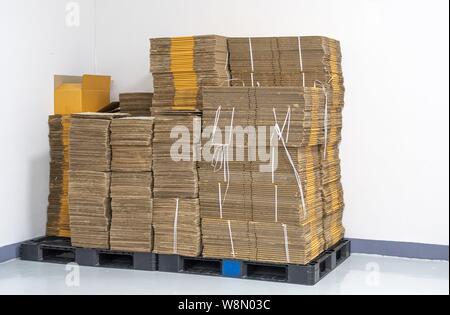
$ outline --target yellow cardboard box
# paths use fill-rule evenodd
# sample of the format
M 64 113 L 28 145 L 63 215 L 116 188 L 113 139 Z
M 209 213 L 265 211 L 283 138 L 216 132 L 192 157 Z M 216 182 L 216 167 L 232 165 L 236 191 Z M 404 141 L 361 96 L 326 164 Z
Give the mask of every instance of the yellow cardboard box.
M 84 112 L 96 112 L 110 103 L 110 98 L 111 76 L 106 76 L 92 75 L 74 76 L 54 75 L 54 114 L 68 115 L 69 114 Z

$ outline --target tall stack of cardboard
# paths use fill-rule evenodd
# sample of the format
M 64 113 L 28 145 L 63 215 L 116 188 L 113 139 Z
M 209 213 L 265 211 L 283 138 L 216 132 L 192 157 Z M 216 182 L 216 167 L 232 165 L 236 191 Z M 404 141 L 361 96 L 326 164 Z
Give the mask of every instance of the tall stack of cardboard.
M 50 176 L 47 221 L 47 230 L 46 234 L 49 236 L 70 237 L 69 209 L 68 202 L 69 167 L 68 154 L 68 140 L 69 120 L 68 116 L 54 115 L 48 118 L 49 130 L 50 158 Z
M 202 86 L 217 86 L 225 82 L 229 79 L 227 59 L 227 45 L 226 38 L 220 36 L 210 35 L 204 36 L 181 37 L 167 38 L 155 38 L 150 40 L 151 44 L 150 61 L 151 67 L 151 71 L 153 75 L 154 95 L 152 111 L 152 115 L 174 112 L 199 112 L 202 108 Z
M 109 249 L 109 233 L 111 213 L 110 191 L 111 171 L 110 125 L 113 118 L 124 116 L 119 114 L 93 113 L 85 113 L 83 114 L 72 114 L 71 119 L 69 155 L 70 161 L 69 167 L 70 171 L 69 188 L 69 204 L 70 222 L 72 245 L 82 247 Z
M 120 101 L 120 112 L 129 114 L 133 116 L 151 116 L 151 111 L 153 95 L 152 93 L 123 93 L 119 95 Z
M 331 78 L 342 84 L 342 78 L 335 77 L 342 74 L 340 45 L 338 41 L 326 37 L 316 36 L 307 36 L 305 37 L 272 37 L 242 38 L 229 38 L 228 43 L 230 54 L 230 71 L 236 85 L 239 85 L 238 79 L 243 81 L 248 86 L 273 86 L 313 86 L 316 79 L 327 84 Z
M 68 192 L 72 241 L 75 246 L 97 248 L 112 248 L 118 250 L 149 252 L 198 256 L 222 257 L 280 263 L 306 264 L 342 239 L 344 232 L 342 221 L 344 203 L 340 172 L 339 146 L 341 137 L 344 91 L 339 42 L 325 37 L 231 38 L 210 35 L 204 36 L 151 39 L 150 59 L 154 82 L 154 93 L 151 113 L 158 118 L 125 118 L 121 115 L 107 114 L 77 114 L 72 116 L 70 134 L 70 179 Z M 51 139 L 54 161 L 49 202 L 49 232 L 58 233 L 56 222 L 62 222 L 56 211 L 62 200 L 58 195 L 64 195 L 63 182 L 56 176 L 61 174 L 61 147 L 59 118 L 54 117 Z M 133 115 L 148 116 L 150 94 L 121 94 L 121 109 Z M 203 139 L 199 138 L 202 125 L 208 136 Z M 254 137 L 241 135 L 255 130 Z M 203 121 L 197 115 L 203 112 Z
M 107 76 L 90 75 L 76 76 L 54 75 L 54 113 L 56 114 L 49 117 L 49 130 L 50 152 L 51 159 L 50 164 L 50 176 L 47 230 L 47 235 L 51 236 L 70 237 L 69 198 L 69 144 L 70 114 L 88 111 L 97 111 L 109 103 L 110 97 L 110 87 L 111 77 Z
M 153 215 L 154 239 L 154 252 L 162 254 L 180 254 L 186 256 L 199 256 L 201 249 L 200 216 L 198 193 L 198 172 L 194 148 L 199 139 L 195 135 L 194 129 L 201 130 L 201 119 L 197 117 L 191 117 L 183 115 L 172 115 L 170 116 L 160 116 L 155 119 L 153 150 L 154 190 L 155 197 Z
M 341 57 L 340 43 L 336 40 L 325 37 L 315 36 L 305 37 L 272 37 L 250 38 L 229 38 L 228 43 L 230 54 L 230 71 L 235 85 L 244 84 L 248 86 L 286 86 L 319 87 L 325 89 L 327 96 L 327 103 L 324 120 L 328 123 L 324 125 L 325 140 L 320 146 L 322 182 L 322 197 L 325 203 L 324 222 L 324 233 L 327 248 L 331 247 L 343 238 L 345 229 L 342 224 L 344 202 L 340 171 L 339 146 L 341 138 L 342 120 L 342 111 L 344 104 L 344 82 L 341 64 Z
M 203 129 L 212 136 L 206 141 L 202 151 L 212 152 L 213 166 L 206 161 L 200 163 L 200 193 L 204 255 L 274 262 L 306 264 L 319 255 L 324 250 L 323 227 L 323 204 L 321 194 L 321 163 L 319 145 L 325 143 L 323 130 L 326 98 L 321 88 L 274 87 L 266 88 L 233 87 L 214 88 L 204 89 L 204 106 Z M 238 131 L 243 129 L 247 132 L 255 130 L 255 137 L 244 136 Z M 228 132 L 233 128 L 233 133 Z
M 337 134 L 338 136 L 334 138 L 329 138 L 328 144 L 321 146 L 322 170 L 322 192 L 324 203 L 324 207 L 325 211 L 324 216 L 324 229 L 325 233 L 326 247 L 329 248 L 333 246 L 343 238 L 345 233 L 345 229 L 342 222 L 343 218 L 343 212 L 345 206 L 343 188 L 341 181 L 341 173 L 339 152 L 340 134 L 340 128 L 331 125 L 330 135 Z
M 256 235 L 250 221 L 242 220 L 228 220 L 202 217 L 202 233 L 203 251 L 202 253 L 204 257 L 239 259 L 254 261 L 257 259 L 257 250 Z
M 201 129 L 201 119 L 196 115 L 202 112 L 202 88 L 206 86 L 218 86 L 229 81 L 227 41 L 225 37 L 211 35 L 201 36 L 151 39 L 150 61 L 154 84 L 154 95 L 151 114 L 158 117 L 155 122 L 154 155 L 154 214 L 153 223 L 155 235 L 154 244 L 154 251 L 163 254 L 180 254 L 188 256 L 198 256 L 201 251 L 200 210 L 198 195 L 198 167 L 195 154 L 198 148 L 198 141 L 195 137 L 194 128 L 200 135 Z M 189 134 L 181 134 L 186 130 Z
M 200 211 L 198 198 L 191 199 L 185 198 L 155 198 L 154 203 L 154 252 L 161 254 L 175 254 L 193 257 L 199 256 L 201 251 Z
M 132 117 L 112 120 L 111 127 L 112 165 L 111 190 L 111 203 L 112 215 L 110 236 L 111 250 L 139 252 L 151 252 L 153 245 L 152 219 L 153 201 L 152 190 L 153 186 L 152 163 L 153 118 L 147 117 Z

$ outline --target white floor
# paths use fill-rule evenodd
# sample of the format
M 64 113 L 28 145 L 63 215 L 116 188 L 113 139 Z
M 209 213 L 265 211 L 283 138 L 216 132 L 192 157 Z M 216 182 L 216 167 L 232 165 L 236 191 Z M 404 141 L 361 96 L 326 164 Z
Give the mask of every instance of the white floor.
M 71 266 L 52 264 L 27 262 L 16 260 L 0 264 L 0 294 L 184 294 L 188 295 L 215 294 L 233 295 L 254 294 L 362 294 L 449 294 L 449 262 L 414 260 L 398 258 L 353 254 L 348 260 L 325 278 L 314 287 L 278 283 L 193 275 L 135 271 L 82 267 L 78 270 Z

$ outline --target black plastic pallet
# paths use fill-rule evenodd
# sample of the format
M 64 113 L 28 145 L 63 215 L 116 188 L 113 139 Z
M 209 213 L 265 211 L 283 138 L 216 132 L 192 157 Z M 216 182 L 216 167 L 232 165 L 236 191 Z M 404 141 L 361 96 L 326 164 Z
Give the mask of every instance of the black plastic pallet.
M 317 283 L 347 259 L 351 253 L 351 241 L 343 240 L 331 249 L 325 252 L 308 265 L 274 264 L 238 260 L 183 257 L 178 255 L 165 255 L 161 254 L 124 252 L 96 249 L 79 248 L 71 246 L 70 239 L 57 237 L 42 237 L 22 243 L 20 249 L 20 256 L 22 260 L 65 264 L 74 262 L 82 266 L 100 267 L 126 269 L 184 273 L 258 280 L 283 282 L 306 285 L 313 285 Z
M 219 276 L 257 280 L 285 282 L 288 283 L 306 285 L 314 285 L 345 261 L 351 254 L 351 242 L 348 240 L 343 240 L 331 249 L 325 252 L 308 265 L 278 264 L 274 264 L 254 262 L 240 260 L 220 259 L 214 259 L 197 257 L 195 258 L 176 255 L 158 255 L 158 270 L 165 272 L 172 272 Z
M 79 248 L 71 246 L 70 239 L 57 237 L 42 237 L 22 243 L 20 249 L 20 257 L 22 260 L 55 263 L 65 264 L 70 263 L 76 263 L 82 266 L 99 267 L 155 271 L 157 270 L 157 255 L 152 253 L 145 253 L 125 252 L 97 249 L 93 249 Z

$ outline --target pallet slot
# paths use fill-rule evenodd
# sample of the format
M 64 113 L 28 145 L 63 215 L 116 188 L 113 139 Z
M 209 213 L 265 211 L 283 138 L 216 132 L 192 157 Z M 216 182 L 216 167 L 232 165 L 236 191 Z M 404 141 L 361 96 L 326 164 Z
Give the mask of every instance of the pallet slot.
M 42 250 L 42 257 L 43 261 L 52 262 L 64 263 L 68 263 L 75 262 L 75 254 L 74 250 L 66 249 L 47 248 L 43 247 Z
M 336 249 L 336 256 L 335 254 L 336 260 L 336 264 L 338 265 L 340 264 L 349 257 L 350 253 L 350 246 L 351 246 L 349 242 L 345 242 L 345 243 L 340 246 L 340 247 Z
M 339 263 L 342 258 L 342 252 L 343 248 L 342 248 L 336 251 L 336 262 Z
M 247 263 L 247 278 L 250 279 L 266 280 L 281 281 L 288 281 L 288 267 L 284 265 L 279 266 L 271 265 L 267 265 Z
M 195 259 L 183 258 L 183 271 L 189 273 L 203 274 L 214 275 L 221 275 L 222 267 L 222 262 L 219 260 L 201 260 Z
M 321 261 L 319 265 L 320 277 L 322 277 L 322 276 L 330 271 L 327 265 L 327 260 L 322 260 L 324 261 Z
M 132 269 L 133 267 L 133 256 L 129 254 L 106 253 L 99 253 L 99 264 L 101 267 L 120 268 L 125 268 Z

